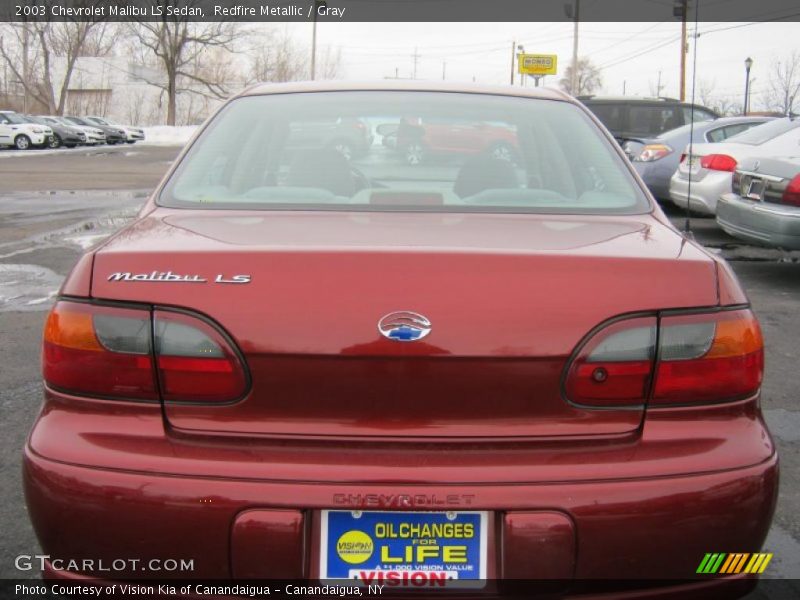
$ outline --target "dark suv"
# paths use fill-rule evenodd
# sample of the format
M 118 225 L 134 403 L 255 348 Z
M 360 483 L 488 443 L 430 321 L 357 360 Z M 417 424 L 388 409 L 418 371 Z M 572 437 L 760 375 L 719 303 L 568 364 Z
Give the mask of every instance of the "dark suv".
M 593 96 L 581 96 L 577 98 L 595 114 L 618 141 L 622 142 L 629 139 L 637 139 L 657 136 L 662 133 L 689 123 L 692 119 L 692 105 L 675 99 L 667 98 L 607 97 Z M 705 121 L 719 118 L 718 114 L 712 110 L 702 106 L 694 105 L 694 121 Z

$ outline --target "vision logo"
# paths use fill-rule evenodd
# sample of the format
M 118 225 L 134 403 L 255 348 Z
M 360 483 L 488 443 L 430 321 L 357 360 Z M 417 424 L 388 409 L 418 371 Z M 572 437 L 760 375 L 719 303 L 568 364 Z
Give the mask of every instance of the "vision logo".
M 697 569 L 696 573 L 701 574 L 737 574 L 741 573 L 756 574 L 763 573 L 773 556 L 773 553 L 755 553 L 751 554 L 747 553 L 707 553 Z
M 370 558 L 374 549 L 374 545 L 370 536 L 362 531 L 354 530 L 350 530 L 341 535 L 337 541 L 336 550 L 339 557 L 345 562 L 352 564 L 361 564 Z

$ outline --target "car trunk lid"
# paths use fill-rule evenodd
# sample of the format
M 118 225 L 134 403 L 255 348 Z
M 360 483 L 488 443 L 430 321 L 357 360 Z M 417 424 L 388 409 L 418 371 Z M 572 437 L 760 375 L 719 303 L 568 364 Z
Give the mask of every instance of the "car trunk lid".
M 165 404 L 166 416 L 173 427 L 185 430 L 252 435 L 447 438 L 551 437 L 624 434 L 640 427 L 642 408 L 594 410 L 571 405 L 562 395 L 562 373 L 576 345 L 597 325 L 622 313 L 717 304 L 715 266 L 709 257 L 652 216 L 614 217 L 478 214 L 299 212 L 193 212 L 159 209 L 110 240 L 96 253 L 92 291 L 93 297 L 185 308 L 213 318 L 233 337 L 244 355 L 253 381 L 250 391 L 242 401 L 222 406 Z M 382 337 L 377 325 L 381 317 L 395 311 L 413 311 L 430 320 L 431 334 L 410 344 Z

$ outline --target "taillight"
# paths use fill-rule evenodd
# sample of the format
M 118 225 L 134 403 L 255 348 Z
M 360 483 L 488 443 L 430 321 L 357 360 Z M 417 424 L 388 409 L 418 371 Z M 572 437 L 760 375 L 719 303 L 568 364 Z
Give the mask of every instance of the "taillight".
M 573 360 L 566 378 L 566 395 L 572 402 L 583 405 L 601 407 L 645 404 L 650 387 L 655 351 L 657 322 L 655 317 L 642 317 L 612 323 L 590 338 Z
M 763 343 L 757 320 L 748 309 L 730 311 L 631 318 L 615 322 L 601 329 L 585 342 L 568 367 L 565 382 L 566 396 L 571 402 L 585 406 L 606 408 L 637 405 L 662 406 L 719 402 L 740 399 L 756 393 L 760 387 L 763 373 Z
M 785 189 L 782 198 L 782 203 L 796 206 L 800 206 L 800 173 L 791 180 Z
M 150 316 L 147 310 L 112 307 L 60 301 L 52 309 L 45 324 L 43 350 L 43 376 L 48 385 L 72 393 L 102 397 L 158 400 L 158 394 L 154 379 L 150 339 Z
M 247 379 L 243 365 L 231 344 L 215 327 L 197 317 L 178 312 L 155 310 L 155 347 L 160 384 L 163 400 L 170 402 L 228 402 L 236 399 L 244 393 L 247 385 Z
M 673 152 L 673 149 L 669 146 L 665 144 L 649 144 L 644 146 L 638 156 L 634 157 L 634 162 L 652 162 L 658 160 L 667 156 Z
M 688 154 L 684 152 L 680 155 L 679 162 L 681 164 L 685 162 L 688 156 Z
M 763 374 L 763 342 L 759 324 L 749 309 L 705 314 L 665 316 L 661 319 L 659 359 L 651 405 L 702 403 L 739 399 L 756 393 L 760 387 Z
M 247 377 L 244 365 L 228 339 L 214 326 L 198 317 L 174 311 L 157 310 L 153 313 L 147 308 L 133 308 L 64 301 L 58 301 L 51 311 L 45 326 L 43 350 L 43 376 L 49 386 L 72 394 L 108 398 L 143 400 L 206 403 L 233 401 L 242 396 L 247 389 Z
M 700 166 L 710 170 L 734 172 L 738 163 L 733 157 L 723 154 L 712 154 L 701 157 L 700 162 Z

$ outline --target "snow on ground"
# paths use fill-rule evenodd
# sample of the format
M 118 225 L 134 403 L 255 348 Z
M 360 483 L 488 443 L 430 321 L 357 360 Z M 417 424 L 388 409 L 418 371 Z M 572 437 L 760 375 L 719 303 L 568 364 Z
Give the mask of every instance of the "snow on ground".
M 145 138 L 144 142 L 138 142 L 138 144 L 149 145 L 178 146 L 182 146 L 187 143 L 197 129 L 197 126 L 154 126 L 144 128 Z

